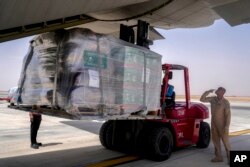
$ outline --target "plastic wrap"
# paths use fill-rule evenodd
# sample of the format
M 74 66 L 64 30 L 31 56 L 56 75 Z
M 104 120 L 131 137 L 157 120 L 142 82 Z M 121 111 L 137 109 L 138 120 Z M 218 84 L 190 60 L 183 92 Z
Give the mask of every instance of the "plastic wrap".
M 59 33 L 48 33 L 40 35 L 32 40 L 30 50 L 24 59 L 22 72 L 19 85 L 22 91 L 21 96 L 23 104 L 54 105 L 64 109 L 69 113 L 74 114 L 89 113 L 105 115 L 113 115 L 128 114 L 139 110 L 143 107 L 154 111 L 159 110 L 161 81 L 161 56 L 147 49 L 120 40 L 107 35 L 97 34 L 88 29 L 75 28 L 75 29 L 66 30 Z

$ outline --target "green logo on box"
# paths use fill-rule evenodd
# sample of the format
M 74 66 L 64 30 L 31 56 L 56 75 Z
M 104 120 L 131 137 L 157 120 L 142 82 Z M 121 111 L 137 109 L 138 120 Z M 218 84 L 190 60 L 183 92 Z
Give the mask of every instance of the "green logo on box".
M 101 61 L 100 65 L 102 66 L 100 67 L 106 69 L 107 67 L 107 56 L 103 54 L 100 54 L 99 56 L 98 52 L 90 51 L 86 51 L 85 49 L 84 54 L 84 56 L 83 63 L 85 67 L 91 67 L 98 68 L 99 64 L 99 61 Z

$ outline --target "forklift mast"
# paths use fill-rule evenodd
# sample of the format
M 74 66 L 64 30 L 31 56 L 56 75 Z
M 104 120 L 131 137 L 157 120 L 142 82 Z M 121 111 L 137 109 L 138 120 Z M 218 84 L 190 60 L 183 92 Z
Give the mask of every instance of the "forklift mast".
M 120 39 L 121 39 L 127 42 L 132 43 L 134 44 L 135 42 L 135 36 L 133 28 L 133 26 L 128 26 L 121 24 L 120 27 Z
M 128 26 L 121 24 L 120 27 L 120 39 L 121 39 L 128 42 L 135 44 L 135 33 L 133 28 L 136 27 L 137 27 L 137 33 L 136 40 L 136 44 L 139 46 L 145 47 L 145 48 L 149 49 L 149 45 L 152 45 L 153 43 L 152 41 L 148 39 L 149 37 L 149 23 L 148 23 L 144 21 L 138 20 L 138 21 L 137 25 Z

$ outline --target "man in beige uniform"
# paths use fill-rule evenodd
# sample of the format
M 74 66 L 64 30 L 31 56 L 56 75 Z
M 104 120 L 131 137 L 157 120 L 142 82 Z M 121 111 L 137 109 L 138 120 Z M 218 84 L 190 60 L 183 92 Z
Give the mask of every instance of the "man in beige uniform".
M 215 162 L 222 162 L 223 160 L 221 150 L 221 141 L 222 139 L 227 154 L 228 162 L 230 157 L 229 155 L 231 147 L 229 141 L 229 128 L 231 117 L 230 104 L 228 100 L 224 98 L 224 95 L 226 91 L 226 89 L 222 87 L 219 87 L 214 93 L 218 96 L 207 97 L 208 95 L 214 91 L 214 89 L 209 90 L 203 93 L 203 94 L 200 99 L 200 101 L 205 102 L 210 102 L 211 104 L 211 116 L 212 114 L 211 123 L 211 127 L 212 139 L 215 149 L 215 157 L 210 161 Z

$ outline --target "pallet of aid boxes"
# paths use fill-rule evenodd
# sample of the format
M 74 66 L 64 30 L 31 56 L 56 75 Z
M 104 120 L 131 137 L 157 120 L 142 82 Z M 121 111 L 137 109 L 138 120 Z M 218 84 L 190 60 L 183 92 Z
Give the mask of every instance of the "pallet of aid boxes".
M 57 45 L 54 39 L 54 33 L 48 33 L 37 36 L 30 41 L 30 47 L 28 52 L 24 58 L 23 63 L 22 69 L 19 81 L 19 88 L 21 95 L 22 103 L 26 105 L 34 105 L 32 104 L 41 105 L 51 105 L 52 99 L 50 98 L 51 96 L 49 93 L 53 90 L 55 73 L 55 65 Z
M 43 95 L 43 99 L 47 99 L 52 104 L 52 95 L 55 95 L 55 104 L 64 109 L 69 113 L 76 115 L 80 114 L 103 115 L 119 115 L 133 112 L 143 107 L 147 107 L 148 110 L 155 110 L 159 106 L 160 90 L 161 68 L 161 56 L 144 48 L 128 43 L 107 35 L 97 34 L 87 29 L 73 28 L 75 29 L 65 30 L 59 33 L 48 33 L 40 35 L 37 39 L 42 42 L 39 43 L 32 49 L 37 50 L 35 56 L 31 54 L 34 60 L 30 62 L 26 60 L 26 68 L 36 73 L 35 75 L 28 73 L 23 79 L 26 83 L 31 82 L 28 78 L 36 78 L 37 73 L 35 67 L 38 69 L 43 69 L 42 74 L 37 79 L 49 81 L 45 87 L 40 84 L 33 87 L 31 92 Z M 41 105 L 49 105 L 45 100 L 41 100 Z M 33 102 L 38 101 L 40 99 L 33 98 Z M 31 100 L 33 96 L 25 96 Z
M 63 46 L 63 48 L 68 48 L 65 45 L 74 44 L 74 47 L 69 47 L 69 50 L 65 51 L 64 55 L 67 57 L 65 63 L 67 70 L 68 74 L 64 74 L 65 76 L 65 82 L 69 77 L 72 82 L 72 86 L 66 87 L 63 90 L 67 90 L 69 99 L 66 107 L 69 112 L 75 111 L 75 109 L 82 114 L 89 114 L 94 115 L 103 113 L 104 107 L 109 105 L 108 99 L 111 99 L 107 97 L 108 93 L 108 87 L 109 69 L 108 64 L 109 46 L 109 42 L 101 35 L 85 29 L 72 29 L 74 30 L 69 30 L 70 36 Z M 87 34 L 86 31 L 90 31 Z M 70 34 L 73 33 L 73 35 Z
M 160 86 L 161 72 L 161 56 L 148 50 L 120 40 L 110 36 L 97 34 L 92 47 L 94 49 L 87 48 L 80 53 L 83 53 L 82 60 L 77 60 L 82 63 L 83 70 L 77 75 L 75 85 L 76 89 L 74 89 L 70 95 L 70 105 L 78 108 L 81 113 L 87 113 L 107 115 L 119 115 L 125 113 L 130 113 L 136 111 L 145 106 L 150 110 L 155 110 L 159 109 Z M 80 42 L 82 46 L 86 41 L 84 40 Z M 144 73 L 146 74 L 144 78 Z
M 155 110 L 155 111 L 159 109 L 160 86 L 161 78 L 161 56 L 155 53 L 141 47 L 136 46 L 119 40 L 119 46 L 112 46 L 111 55 L 115 62 L 115 69 L 114 76 L 115 82 L 114 89 L 116 100 L 116 104 L 123 108 L 125 113 L 129 113 L 134 112 L 146 107 L 148 111 L 149 110 Z

